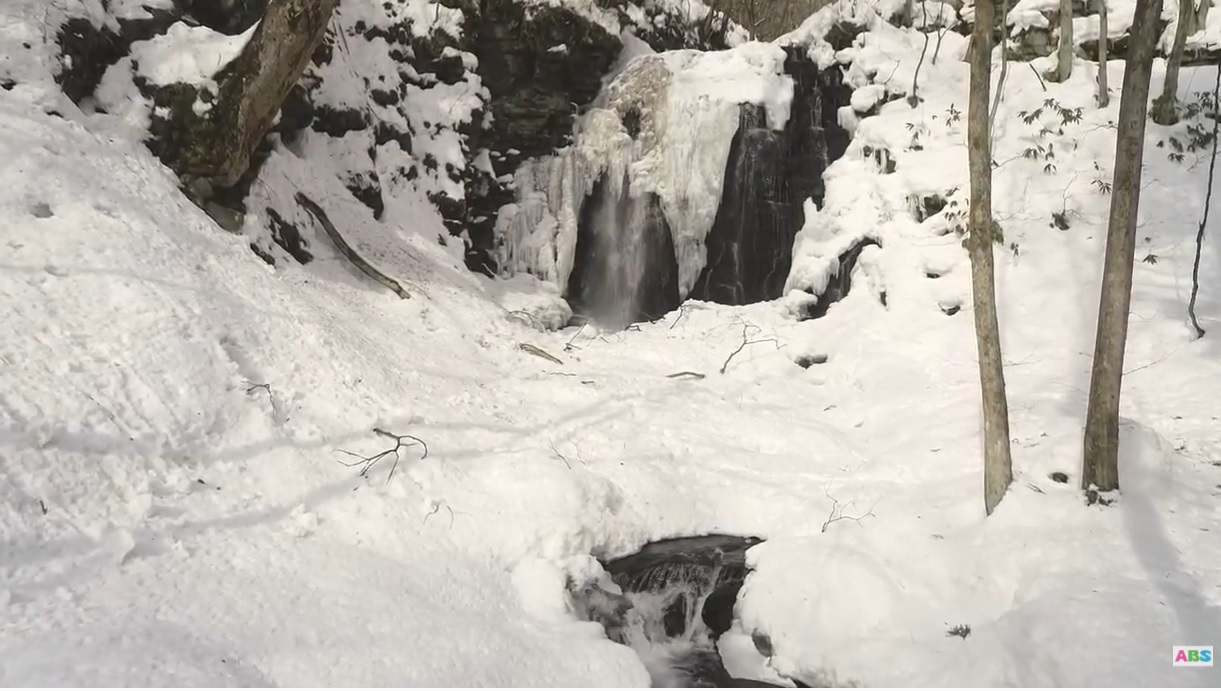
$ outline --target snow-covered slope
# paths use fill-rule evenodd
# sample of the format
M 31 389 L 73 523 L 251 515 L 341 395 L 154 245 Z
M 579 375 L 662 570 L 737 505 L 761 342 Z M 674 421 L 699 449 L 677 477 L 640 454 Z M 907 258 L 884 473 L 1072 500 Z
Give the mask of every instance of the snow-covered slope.
M 692 302 L 658 323 L 609 335 L 586 329 L 544 334 L 524 326 L 495 301 L 527 284 L 476 278 L 433 239 L 445 229 L 419 191 L 400 192 L 413 224 L 364 239 L 413 296 L 403 301 L 323 250 L 314 263 L 267 265 L 183 198 L 172 178 L 112 115 L 82 114 L 52 84 L 39 13 L 0 24 L 0 112 L 0 567 L 0 683 L 7 685 L 648 685 L 639 658 L 569 611 L 564 582 L 597 572 L 596 556 L 622 555 L 652 538 L 715 531 L 764 535 L 723 649 L 738 676 L 877 685 L 1219 685 L 1218 668 L 1171 668 L 1171 645 L 1216 645 L 1221 628 L 1221 349 L 1221 252 L 1205 247 L 1200 315 L 1210 335 L 1189 342 L 1183 311 L 1208 163 L 1170 161 L 1157 143 L 1171 133 L 1150 129 L 1140 255 L 1157 259 L 1138 264 L 1124 408 L 1123 494 L 1115 505 L 1086 507 L 1075 485 L 1107 199 L 1092 182 L 1109 176 L 1114 112 L 1092 109 L 1093 66 L 1081 62 L 1070 84 L 1041 86 L 1030 70 L 1010 69 L 997 140 L 997 211 L 1007 237 L 998 265 L 1017 481 L 994 517 L 982 518 L 978 407 L 966 261 L 944 210 L 921 224 L 912 219 L 913 197 L 949 194 L 965 181 L 963 40 L 951 33 L 921 72 L 919 107 L 893 101 L 859 123 L 850 152 L 828 171 L 827 203 L 802 236 L 810 276 L 848 233 L 868 232 L 883 244 L 861 270 L 886 289 L 887 305 L 856 289 L 821 320 L 797 322 L 787 315 L 802 296 L 739 309 Z M 853 53 L 852 80 L 908 90 L 921 38 L 878 24 Z M 343 463 L 394 446 L 373 427 L 427 442 L 406 448 L 392 478 L 389 458 L 363 478 Z M 1050 98 L 1083 118 L 1044 135 L 1017 116 Z M 1185 93 L 1212 84 L 1213 71 L 1185 72 Z M 771 640 L 769 668 L 754 650 L 752 633 Z M 1024 159 L 1025 149 L 1051 144 L 1056 158 Z M 887 175 L 871 153 L 883 147 L 897 162 Z M 522 350 L 525 342 L 558 357 L 558 364 Z M 956 625 L 971 626 L 965 639 L 945 635 Z

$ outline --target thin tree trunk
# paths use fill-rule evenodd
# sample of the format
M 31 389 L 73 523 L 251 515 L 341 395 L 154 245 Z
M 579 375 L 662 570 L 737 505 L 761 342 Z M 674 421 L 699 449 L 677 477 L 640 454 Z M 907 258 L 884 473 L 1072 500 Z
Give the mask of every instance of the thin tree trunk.
M 200 115 L 196 104 L 203 94 L 190 85 L 178 84 L 165 88 L 157 95 L 158 105 L 169 106 L 170 116 L 150 127 L 157 143 L 151 145 L 164 162 L 185 178 L 215 181 L 223 186 L 232 184 L 248 169 L 250 156 L 273 122 L 288 92 L 300 77 L 323 36 L 339 0 L 272 0 L 249 41 L 238 56 L 216 76 L 218 87 L 208 109 Z
M 995 292 L 995 280 L 993 255 L 994 229 L 991 200 L 991 158 L 988 113 L 994 8 L 992 0 L 975 0 L 975 21 L 970 52 L 970 78 L 968 116 L 968 145 L 970 184 L 969 234 L 967 244 L 971 265 L 975 327 L 982 397 L 984 457 L 984 493 L 985 511 L 990 516 L 1000 502 L 1012 480 L 1012 471 L 1008 416 Z
M 1137 0 L 1121 95 L 1108 232 L 1084 440 L 1084 464 L 1081 487 L 1086 490 L 1112 491 L 1119 488 L 1118 459 L 1119 407 L 1130 305 L 1144 143 L 1152 64 L 1157 41 L 1162 0 Z
M 1006 23 L 1008 11 L 1008 0 L 1001 0 L 1001 37 L 1001 67 L 996 92 L 993 99 L 989 117 L 989 136 L 990 148 L 995 139 L 996 117 L 1003 97 L 1009 61 L 1008 56 L 1008 33 Z
M 1221 118 L 1214 117 L 1214 124 L 1212 134 L 1212 151 L 1204 207 L 1196 238 L 1192 275 L 1192 284 L 1188 308 L 1188 312 L 1191 323 L 1196 333 L 1196 338 L 1202 338 L 1206 332 L 1200 325 L 1195 312 L 1195 308 L 1199 290 L 1199 274 L 1204 237 L 1210 210 L 1212 193 L 1218 150 L 1218 136 L 1221 132 Z M 1221 99 L 1221 67 L 1218 67 L 1213 96 L 1213 107 L 1218 108 L 1219 99 Z
M 1200 5 L 1198 11 L 1195 25 L 1198 30 L 1207 28 L 1207 19 L 1210 7 L 1211 7 L 1211 0 L 1200 0 Z
M 1177 94 L 1180 70 L 1190 22 L 1188 18 L 1194 11 L 1193 0 L 1179 0 L 1178 15 L 1173 45 L 1168 57 L 1162 94 L 1153 104 L 1152 120 L 1159 125 L 1171 125 L 1178 122 Z
M 1098 50 L 1099 60 L 1098 88 L 1097 103 L 1100 108 L 1106 108 L 1109 104 L 1108 68 L 1109 30 L 1107 0 L 1097 0 L 1099 21 L 1099 46 Z
M 1060 31 L 1058 51 L 1058 62 L 1056 74 L 1056 81 L 1062 83 L 1067 81 L 1071 75 L 1073 54 L 1073 29 L 1072 0 L 1060 0 Z

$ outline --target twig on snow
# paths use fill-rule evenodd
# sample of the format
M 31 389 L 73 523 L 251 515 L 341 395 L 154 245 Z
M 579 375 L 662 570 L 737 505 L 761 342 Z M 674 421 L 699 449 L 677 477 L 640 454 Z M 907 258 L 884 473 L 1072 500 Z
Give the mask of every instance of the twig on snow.
M 450 519 L 450 529 L 453 526 L 455 514 L 452 508 L 445 502 L 435 502 L 431 511 L 426 515 L 422 521 L 422 525 L 427 523 L 428 519 L 432 516 L 438 513 L 441 506 L 444 505 L 449 513 Z
M 725 374 L 731 361 L 748 346 L 758 344 L 769 342 L 779 345 L 777 339 L 773 338 L 753 339 L 749 339 L 749 331 L 754 325 L 744 322 L 743 327 L 742 341 L 734 351 L 727 357 L 719 371 L 720 374 Z M 753 327 L 757 330 L 759 327 Z
M 525 352 L 550 361 L 556 364 L 563 364 L 562 360 L 561 360 L 542 349 L 529 343 L 519 343 L 519 349 Z
M 399 435 L 380 428 L 373 428 L 373 432 L 377 435 L 395 440 L 395 446 L 369 456 L 364 456 L 339 448 L 340 452 L 359 459 L 352 462 L 339 461 L 339 463 L 347 467 L 363 466 L 359 475 L 364 478 L 374 466 L 387 456 L 394 455 L 394 461 L 387 479 L 387 484 L 392 477 L 401 458 L 400 451 L 406 448 L 417 445 L 421 446 L 423 451 L 420 461 L 427 458 L 429 453 L 427 444 L 422 440 L 412 435 Z
M 845 515 L 844 510 L 852 505 L 852 501 L 845 505 L 841 505 L 840 502 L 829 494 L 829 488 L 824 492 L 828 498 L 832 500 L 833 504 L 827 520 L 822 524 L 820 532 L 825 533 L 831 524 L 843 520 L 850 520 L 859 524 L 865 517 L 874 517 L 873 506 L 865 513 L 858 516 Z
M 1027 63 L 1030 68 L 1035 75 L 1038 79 L 1042 87 L 1043 91 L 1047 91 L 1046 84 L 1042 76 L 1034 66 L 1033 63 Z
M 667 375 L 667 378 L 683 378 L 704 379 L 705 375 L 704 374 L 692 371 L 683 371 Z

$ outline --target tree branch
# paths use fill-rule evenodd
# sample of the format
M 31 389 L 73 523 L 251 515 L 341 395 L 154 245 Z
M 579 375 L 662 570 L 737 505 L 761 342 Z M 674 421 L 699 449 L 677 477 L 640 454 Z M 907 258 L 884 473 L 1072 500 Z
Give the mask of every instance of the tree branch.
M 411 435 L 401 435 L 389 432 L 381 428 L 373 428 L 373 432 L 378 435 L 395 441 L 395 446 L 369 456 L 364 456 L 342 449 L 338 450 L 342 453 L 355 457 L 357 461 L 349 462 L 337 461 L 346 467 L 353 467 L 362 466 L 359 476 L 366 477 L 372 468 L 379 462 L 389 456 L 394 455 L 394 461 L 387 479 L 387 484 L 393 475 L 401 458 L 399 453 L 404 449 L 417 445 L 422 447 L 423 452 L 420 460 L 427 458 L 429 453 L 427 444 L 423 440 Z

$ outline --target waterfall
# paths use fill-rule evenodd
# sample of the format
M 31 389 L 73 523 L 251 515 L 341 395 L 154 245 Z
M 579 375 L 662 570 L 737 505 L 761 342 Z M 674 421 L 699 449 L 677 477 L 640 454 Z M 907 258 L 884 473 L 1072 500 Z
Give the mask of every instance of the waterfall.
M 672 236 L 656 195 L 632 195 L 628 176 L 616 180 L 609 174 L 600 177 L 582 206 L 579 221 L 574 267 L 568 286 L 568 298 L 575 314 L 610 328 L 621 329 L 636 321 L 657 319 L 678 303 L 677 266 L 675 262 Z

